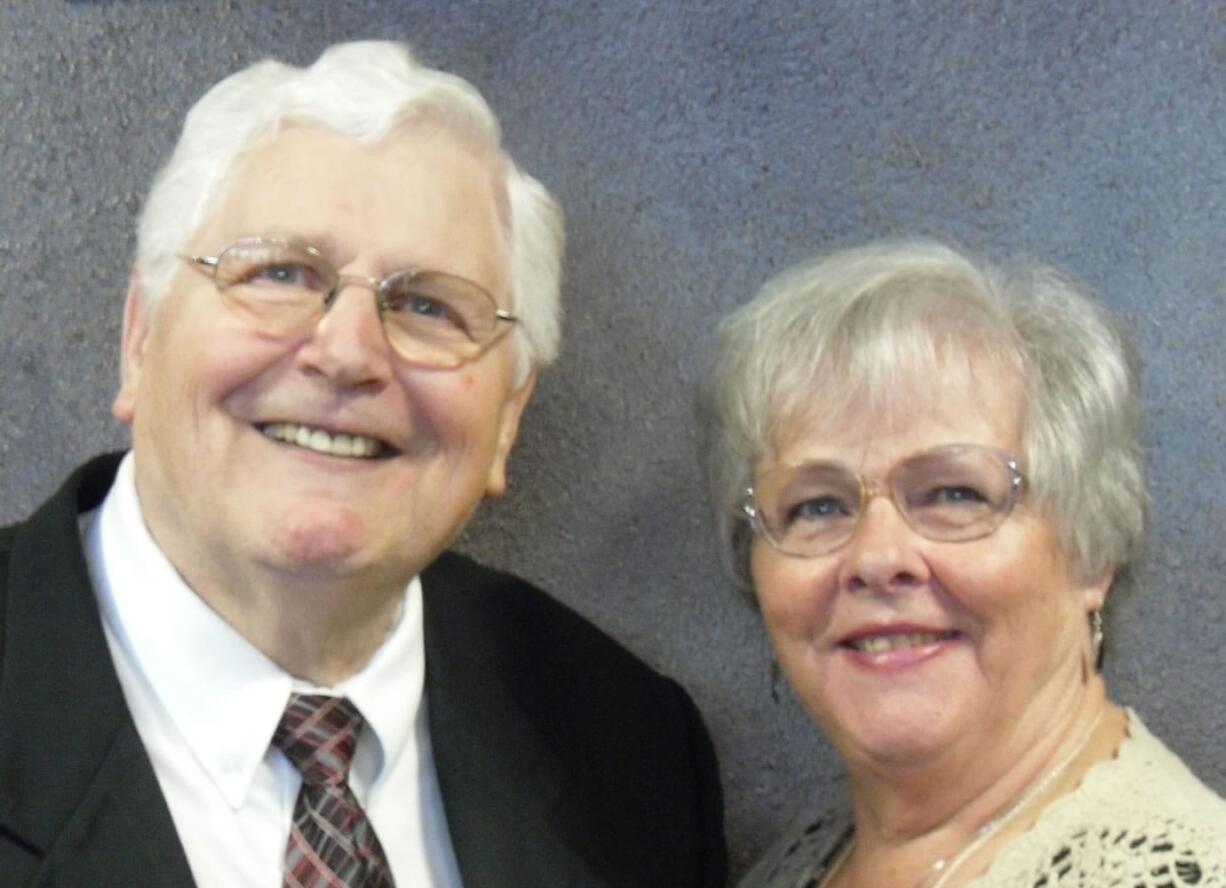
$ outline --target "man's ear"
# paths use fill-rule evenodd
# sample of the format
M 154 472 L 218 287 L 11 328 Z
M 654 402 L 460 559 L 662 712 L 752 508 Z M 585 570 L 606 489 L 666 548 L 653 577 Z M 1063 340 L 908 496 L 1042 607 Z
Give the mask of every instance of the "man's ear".
M 502 495 L 505 491 L 507 483 L 506 467 L 512 447 L 517 436 L 520 420 L 534 388 L 538 373 L 534 369 L 519 388 L 510 394 L 503 406 L 497 446 L 486 487 L 486 496 L 495 497 Z
M 124 306 L 120 357 L 120 387 L 112 405 L 112 414 L 122 422 L 130 425 L 135 414 L 140 378 L 144 363 L 146 343 L 151 324 L 151 307 L 147 302 L 139 275 L 135 271 L 131 279 Z

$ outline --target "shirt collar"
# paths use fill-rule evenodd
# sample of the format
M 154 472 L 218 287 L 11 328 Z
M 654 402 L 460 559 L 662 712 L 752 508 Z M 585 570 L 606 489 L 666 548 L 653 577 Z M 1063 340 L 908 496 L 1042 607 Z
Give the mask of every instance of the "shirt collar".
M 294 679 L 221 618 L 188 587 L 154 541 L 143 520 L 134 480 L 133 456 L 130 452 L 122 461 L 114 483 L 96 517 L 86 528 L 86 551 L 104 620 L 130 659 L 140 680 L 147 686 L 192 753 L 234 808 L 244 803 L 256 773 L 270 749 L 270 742 L 291 690 L 347 695 L 362 713 L 374 737 L 375 754 L 370 757 L 371 781 L 390 768 L 411 741 L 423 691 L 424 655 L 420 580 L 414 577 L 407 588 L 404 603 L 386 639 L 361 671 L 332 688 L 319 688 Z

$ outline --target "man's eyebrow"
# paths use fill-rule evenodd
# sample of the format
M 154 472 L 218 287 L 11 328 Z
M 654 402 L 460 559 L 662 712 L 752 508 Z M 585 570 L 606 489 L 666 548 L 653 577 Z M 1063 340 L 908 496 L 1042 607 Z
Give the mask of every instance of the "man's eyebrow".
M 288 241 L 313 248 L 326 257 L 333 259 L 339 251 L 339 246 L 334 236 L 324 231 L 317 231 L 305 232 L 300 229 L 288 229 L 280 227 L 247 232 L 244 237 L 261 237 Z
M 262 237 L 289 241 L 315 249 L 325 259 L 339 271 L 352 261 L 360 250 L 352 244 L 342 245 L 335 235 L 323 230 L 311 231 L 275 226 L 271 228 L 244 232 L 240 237 Z M 384 275 L 411 269 L 438 271 L 470 279 L 474 276 L 452 267 L 446 262 L 433 262 L 405 249 L 393 257 L 381 252 L 377 257 L 379 269 L 377 274 Z

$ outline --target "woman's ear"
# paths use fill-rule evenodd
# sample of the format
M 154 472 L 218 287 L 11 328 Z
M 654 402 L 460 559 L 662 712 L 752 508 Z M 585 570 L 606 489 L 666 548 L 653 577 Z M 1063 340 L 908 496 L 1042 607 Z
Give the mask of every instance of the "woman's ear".
M 1116 571 L 1114 567 L 1106 570 L 1099 575 L 1084 583 L 1082 587 L 1082 593 L 1085 613 L 1090 614 L 1102 610 L 1110 590 L 1115 580 Z

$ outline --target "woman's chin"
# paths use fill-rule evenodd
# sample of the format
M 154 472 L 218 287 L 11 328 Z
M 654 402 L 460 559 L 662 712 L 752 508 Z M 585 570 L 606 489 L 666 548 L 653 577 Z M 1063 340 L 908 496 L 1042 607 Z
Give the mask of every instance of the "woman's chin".
M 886 734 L 879 734 L 854 741 L 854 752 L 851 759 L 865 761 L 878 768 L 894 768 L 915 769 L 922 768 L 935 762 L 948 748 L 947 742 L 941 739 L 918 736 L 914 733 L 897 732 Z
M 835 740 L 847 762 L 868 764 L 873 767 L 919 768 L 935 763 L 949 752 L 963 733 L 950 723 L 950 710 L 932 701 L 908 701 L 892 706 L 864 705 L 842 714 L 834 725 L 827 718 L 827 731 Z

